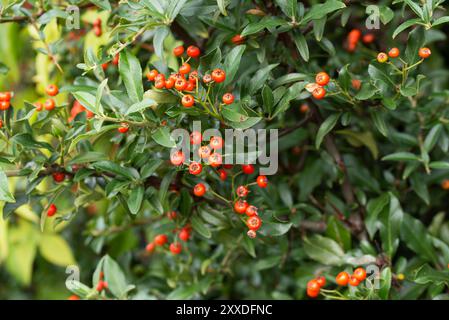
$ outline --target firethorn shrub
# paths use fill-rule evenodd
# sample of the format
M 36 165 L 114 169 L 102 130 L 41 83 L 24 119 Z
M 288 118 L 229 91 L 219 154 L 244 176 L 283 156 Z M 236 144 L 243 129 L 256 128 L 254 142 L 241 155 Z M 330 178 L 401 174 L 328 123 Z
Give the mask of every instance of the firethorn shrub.
M 448 299 L 449 226 L 447 202 L 449 191 L 448 27 L 447 4 L 439 0 L 377 1 L 380 17 L 378 29 L 366 29 L 366 4 L 361 1 L 248 1 L 165 0 L 149 1 L 69 1 L 80 8 L 80 29 L 69 29 L 62 17 L 68 1 L 14 1 L 0 10 L 0 208 L 0 298 L 61 299 L 258 299 Z M 226 151 L 225 131 L 231 129 L 267 132 L 267 150 L 258 150 L 240 162 L 229 161 L 236 153 Z M 75 265 L 80 268 L 79 286 L 65 288 L 65 267 Z M 260 154 L 272 155 L 275 172 L 269 175 Z M 183 129 L 184 137 L 171 135 L 176 129 Z M 212 136 L 205 134 L 205 129 L 218 129 Z

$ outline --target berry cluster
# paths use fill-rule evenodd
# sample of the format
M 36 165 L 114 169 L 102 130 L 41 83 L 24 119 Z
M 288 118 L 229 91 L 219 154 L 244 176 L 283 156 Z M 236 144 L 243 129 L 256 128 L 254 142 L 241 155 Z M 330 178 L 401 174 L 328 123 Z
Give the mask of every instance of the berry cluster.
M 385 63 L 387 62 L 389 58 L 398 58 L 400 55 L 400 51 L 398 48 L 394 47 L 394 48 L 390 49 L 388 53 L 382 52 L 378 53 L 377 57 L 377 61 L 380 63 Z M 421 60 L 416 64 L 407 68 L 409 68 L 413 67 L 417 65 L 423 61 L 423 59 L 429 58 L 431 54 L 431 50 L 428 48 L 424 47 L 419 49 L 418 54 L 421 58 Z
M 76 99 L 73 103 L 73 105 L 70 111 L 70 116 L 68 120 L 70 122 L 72 122 L 79 113 L 86 112 L 86 117 L 89 119 L 93 117 L 94 115 L 94 113 L 89 110 L 88 110 L 77 100 Z
M 375 41 L 375 35 L 372 33 L 368 33 L 362 34 L 362 31 L 358 29 L 352 29 L 348 34 L 346 41 L 345 46 L 348 52 L 353 52 L 355 51 L 360 40 L 365 44 L 369 44 Z
M 164 247 L 168 242 L 168 236 L 165 234 L 159 234 L 154 237 L 152 242 L 148 243 L 145 249 L 147 253 L 153 253 L 157 247 Z M 179 229 L 175 228 L 172 233 L 177 233 L 178 237 L 181 241 L 186 242 L 190 239 L 192 230 L 191 225 L 187 225 Z M 182 244 L 175 239 L 171 244 L 170 242 L 169 248 L 170 252 L 174 255 L 180 254 L 182 251 Z M 175 211 L 172 211 L 167 214 L 167 216 L 170 220 L 174 220 L 178 217 Z
M 306 85 L 306 91 L 311 92 L 314 98 L 320 100 L 324 98 L 326 94 L 326 89 L 323 87 L 326 86 L 330 81 L 330 76 L 325 72 L 318 72 L 320 73 L 316 74 L 315 81 L 314 83 L 310 83 Z
M 365 280 L 367 276 L 366 270 L 361 267 L 355 269 L 352 275 L 345 271 L 340 272 L 335 279 L 336 284 L 340 286 L 347 286 L 348 284 L 352 286 L 358 286 L 361 282 Z M 335 290 L 323 290 L 322 288 L 326 283 L 326 279 L 321 276 L 311 280 L 307 283 L 307 287 L 306 291 L 308 296 L 312 298 L 316 298 L 320 293 L 321 291 L 332 292 Z
M 34 105 L 36 109 L 36 111 L 40 112 L 44 109 L 48 111 L 50 111 L 54 109 L 56 105 L 55 101 L 51 98 L 48 98 L 44 103 L 38 102 L 34 103 Z M 51 97 L 52 97 L 56 96 L 59 92 L 58 86 L 54 84 L 51 84 L 47 86 L 46 90 L 46 94 Z
M 1 111 L 5 111 L 5 110 L 9 109 L 10 105 L 10 101 L 12 97 L 12 93 L 8 91 L 6 92 L 0 92 L 0 109 Z

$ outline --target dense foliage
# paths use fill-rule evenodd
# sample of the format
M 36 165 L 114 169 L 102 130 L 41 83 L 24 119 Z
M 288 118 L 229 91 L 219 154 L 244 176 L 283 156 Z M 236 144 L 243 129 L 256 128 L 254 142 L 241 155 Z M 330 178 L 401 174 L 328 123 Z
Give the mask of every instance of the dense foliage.
M 446 201 L 449 188 L 449 105 L 447 39 L 449 17 L 443 0 L 346 1 L 246 0 L 36 1 L 2 0 L 0 12 L 0 201 L 0 298 L 53 299 L 77 298 L 184 299 L 189 298 L 336 299 L 449 299 L 449 224 Z M 229 155 L 219 151 L 223 141 L 217 137 L 211 141 L 195 133 L 191 141 L 205 161 L 192 163 L 188 154 L 170 152 L 183 142 L 169 135 L 175 129 L 194 130 L 193 121 L 200 121 L 203 129 L 267 129 L 278 129 L 278 169 L 276 175 L 259 175 L 260 163 L 221 165 Z

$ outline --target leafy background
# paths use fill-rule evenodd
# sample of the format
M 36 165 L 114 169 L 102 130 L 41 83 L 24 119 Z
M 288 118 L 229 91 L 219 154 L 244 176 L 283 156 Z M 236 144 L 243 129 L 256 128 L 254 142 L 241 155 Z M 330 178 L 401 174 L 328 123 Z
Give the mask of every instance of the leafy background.
M 0 89 L 14 91 L 13 111 L 1 112 L 5 123 L 0 142 L 0 197 L 4 214 L 0 218 L 0 297 L 6 299 L 65 299 L 70 293 L 65 286 L 65 266 L 76 263 L 80 268 L 81 281 L 74 293 L 87 298 L 98 298 L 94 291 L 101 270 L 109 284 L 108 297 L 144 299 L 225 298 L 304 299 L 306 282 L 318 274 L 326 276 L 331 287 L 337 272 L 358 266 L 377 265 L 381 271 L 380 290 L 343 291 L 350 298 L 397 299 L 448 299 L 449 225 L 447 214 L 447 193 L 439 184 L 449 177 L 448 61 L 446 53 L 449 16 L 445 0 L 360 2 L 354 1 L 305 1 L 149 0 L 123 3 L 104 1 L 4 1 L 0 17 Z M 198 180 L 170 166 L 167 161 L 173 141 L 168 137 L 169 128 L 189 127 L 192 120 L 200 119 L 204 127 L 220 127 L 220 122 L 196 110 L 185 112 L 175 96 L 155 90 L 142 77 L 151 67 L 161 71 L 176 70 L 179 62 L 171 55 L 172 48 L 181 44 L 197 44 L 205 54 L 199 62 L 200 73 L 221 66 L 227 73 L 227 81 L 213 90 L 213 98 L 232 90 L 238 101 L 222 114 L 224 126 L 238 128 L 279 128 L 279 173 L 269 177 L 269 189 L 252 189 L 250 201 L 260 208 L 264 224 L 256 240 L 247 238 L 245 228 L 232 211 L 209 195 L 203 201 L 192 197 L 189 190 Z M 194 236 L 180 256 L 171 256 L 166 250 L 148 256 L 143 248 L 158 233 L 170 233 L 174 226 L 164 215 L 171 210 L 178 210 L 181 223 L 191 222 Z M 397 46 L 408 67 L 418 61 L 418 49 L 424 45 L 432 49 L 432 56 L 417 67 L 399 76 L 391 65 L 376 62 L 377 53 Z M 311 98 L 305 87 L 323 69 L 337 80 L 328 86 L 328 97 L 319 101 Z M 52 82 L 62 86 L 55 111 L 36 113 L 31 103 L 45 100 L 44 88 Z M 359 44 L 355 52 L 346 51 L 346 35 L 355 28 L 376 34 L 374 43 Z M 82 113 L 71 126 L 67 126 L 67 116 L 74 98 L 97 115 L 88 121 Z M 81 7 L 81 30 L 69 30 L 64 26 L 69 3 Z M 365 30 L 366 8 L 371 3 L 379 6 L 380 30 Z M 212 173 L 207 182 L 217 193 L 229 195 L 230 182 L 221 183 Z M 50 174 L 58 168 L 66 170 L 72 178 L 59 185 L 53 183 Z M 58 218 L 46 219 L 45 211 L 50 202 L 58 204 Z M 96 38 L 90 25 L 101 16 L 103 35 Z M 116 132 L 120 122 L 125 119 L 132 126 L 126 137 Z M 245 43 L 236 46 L 229 40 L 237 33 L 245 37 Z M 305 114 L 298 111 L 302 103 L 308 103 L 310 111 Z M 118 67 L 109 63 L 117 53 L 121 55 Z M 351 87 L 352 80 L 362 80 L 361 90 Z M 83 166 L 74 174 L 72 165 Z M 244 183 L 247 178 L 240 176 L 236 182 Z M 100 65 L 109 62 L 105 71 Z

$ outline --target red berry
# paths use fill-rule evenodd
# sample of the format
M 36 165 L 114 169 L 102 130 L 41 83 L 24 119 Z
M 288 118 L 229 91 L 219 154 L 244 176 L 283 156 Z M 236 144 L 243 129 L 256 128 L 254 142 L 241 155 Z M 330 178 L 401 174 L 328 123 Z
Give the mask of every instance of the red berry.
M 198 72 L 195 70 L 190 73 L 188 78 L 189 82 L 190 82 L 195 85 L 196 85 L 198 78 Z
M 245 39 L 244 37 L 239 34 L 236 35 L 231 38 L 231 40 L 232 42 L 237 45 L 244 43 Z
M 170 157 L 170 160 L 173 165 L 178 166 L 183 164 L 185 160 L 185 157 L 184 153 L 180 150 L 173 152 Z
M 49 84 L 51 85 L 48 85 L 46 89 L 46 93 L 50 96 L 56 96 L 58 94 L 59 90 L 57 86 L 58 85 L 53 84 Z
M 399 56 L 400 54 L 400 50 L 397 48 L 393 48 L 388 52 L 388 56 L 391 58 L 395 58 Z
M 0 101 L 10 101 L 11 99 L 11 92 L 0 92 Z
M 325 72 L 319 72 L 316 76 L 315 81 L 318 85 L 323 86 L 327 85 L 329 83 L 330 79 L 329 75 Z
M 79 299 L 81 298 L 76 295 L 72 295 L 66 300 L 81 300 Z
M 211 82 L 213 80 L 211 75 L 209 74 L 205 74 L 203 77 L 203 81 L 206 85 L 207 84 Z
M 7 110 L 10 106 L 10 101 L 0 101 L 0 110 Z
M 183 96 L 182 100 L 182 104 L 183 106 L 189 108 L 187 107 L 191 107 L 193 106 L 195 101 L 194 102 L 194 97 L 192 95 L 188 94 L 184 96 Z
M 373 43 L 375 39 L 375 35 L 372 33 L 367 33 L 369 34 L 365 34 L 362 39 L 363 43 L 368 44 Z
M 192 82 L 188 81 L 187 80 L 186 88 L 183 90 L 190 92 L 192 92 L 194 90 L 195 86 Z
M 255 238 L 256 238 L 257 234 L 256 231 L 252 230 L 248 230 L 247 232 L 247 236 L 252 239 Z
M 259 216 L 255 215 L 250 217 L 249 217 L 246 224 L 247 224 L 247 227 L 251 230 L 256 231 L 261 227 L 262 221 Z
M 129 128 L 129 125 L 126 123 L 121 123 L 119 128 L 118 129 L 119 132 L 123 134 L 127 132 L 128 132 Z
M 231 164 L 224 164 L 223 167 L 225 169 L 232 169 L 233 167 L 233 165 Z
M 209 144 L 211 148 L 215 150 L 217 149 L 221 149 L 223 146 L 223 140 L 222 138 L 218 136 L 215 136 L 210 139 L 210 144 Z
M 312 94 L 314 98 L 319 100 L 324 98 L 324 97 L 326 94 L 326 90 L 324 88 L 320 87 L 319 87 L 315 89 Z
M 156 89 L 164 89 L 166 87 L 166 83 L 165 80 L 161 79 L 157 80 L 155 80 L 155 84 L 154 85 Z
M 363 268 L 357 268 L 353 273 L 353 277 L 354 277 L 360 281 L 361 281 L 365 280 L 367 275 L 365 269 Z
M 206 190 L 205 184 L 199 183 L 198 184 L 194 186 L 193 192 L 195 196 L 201 197 L 205 194 Z
M 219 167 L 222 163 L 222 158 L 221 154 L 220 154 L 216 152 L 212 154 L 211 154 L 208 159 L 209 164 L 213 167 Z
M 148 80 L 151 81 L 155 80 L 156 76 L 159 74 L 157 70 L 154 69 L 154 70 L 149 71 L 146 75 Z
M 170 78 L 166 80 L 165 83 L 165 88 L 168 89 L 172 89 L 174 87 L 175 81 L 173 78 Z
M 244 186 L 238 186 L 236 190 L 236 194 L 240 197 L 245 197 L 247 196 L 249 191 L 248 192 L 248 188 Z
M 47 212 L 47 216 L 50 217 L 54 216 L 56 214 L 57 210 L 57 209 L 56 205 L 52 204 L 51 204 L 48 209 Z
M 184 63 L 179 69 L 179 73 L 184 74 L 188 74 L 190 72 L 191 68 L 190 64 L 186 63 Z
M 180 243 L 172 243 L 169 248 L 172 254 L 176 255 L 180 253 L 181 253 L 182 249 L 182 247 Z
M 197 175 L 201 173 L 202 171 L 202 165 L 200 163 L 196 162 L 192 162 L 189 166 L 189 170 L 190 174 Z
M 156 235 L 153 242 L 158 246 L 162 246 L 168 242 L 168 237 L 164 234 L 158 234 L 160 235 Z
M 234 211 L 240 214 L 246 213 L 245 212 L 248 207 L 248 204 L 246 200 L 239 199 L 239 200 L 234 203 Z
M 222 181 L 225 181 L 227 178 L 227 172 L 223 169 L 221 169 L 217 172 L 219 172 L 219 176 Z
M 243 173 L 250 175 L 250 174 L 254 173 L 255 170 L 253 165 L 251 164 L 247 164 L 249 165 L 242 165 L 242 169 Z
M 55 102 L 54 100 L 50 98 L 51 99 L 47 99 L 44 103 L 44 108 L 48 111 L 50 111 L 54 109 L 55 107 Z
M 320 291 L 318 288 L 318 290 L 314 290 L 307 288 L 306 293 L 307 291 L 307 295 L 311 298 L 315 298 L 319 295 Z
M 120 55 L 118 54 L 116 54 L 113 59 L 112 62 L 113 65 L 118 65 L 119 63 L 119 59 Z
M 156 246 L 154 242 L 152 242 L 148 244 L 147 245 L 145 248 L 146 252 L 151 253 L 155 250 L 155 246 Z
M 355 277 L 354 276 L 350 276 L 348 283 L 352 286 L 358 286 L 360 284 L 360 280 L 359 280 Z
M 420 48 L 418 53 L 419 55 L 422 59 L 426 59 L 426 58 L 430 57 L 431 53 L 431 50 L 429 48 L 423 47 L 425 48 Z
M 224 81 L 226 77 L 226 76 L 225 72 L 221 69 L 218 68 L 213 70 L 211 76 L 213 80 L 217 83 L 220 83 Z
M 264 188 L 266 188 L 268 184 L 268 180 L 266 176 L 262 175 L 258 176 L 256 181 L 259 187 Z
M 176 219 L 177 215 L 176 211 L 171 211 L 167 213 L 167 216 L 169 220 L 172 220 Z
M 382 52 L 380 52 L 377 56 L 377 61 L 380 63 L 385 63 L 388 59 L 388 55 L 386 53 Z
M 190 135 L 190 141 L 192 145 L 197 145 L 201 144 L 202 140 L 202 136 L 200 132 L 196 131 L 193 131 Z
M 177 57 L 181 56 L 184 52 L 184 47 L 182 46 L 178 46 L 173 49 L 173 54 Z
M 225 93 L 222 98 L 223 103 L 224 103 L 228 105 L 233 103 L 234 101 L 234 96 L 230 93 Z
M 189 240 L 190 236 L 190 232 L 188 230 L 184 229 L 182 229 L 178 236 L 180 240 L 181 240 L 185 242 Z
M 307 284 L 307 289 L 309 289 L 315 291 L 320 290 L 320 286 L 321 287 L 316 279 L 312 279 L 314 280 L 310 280 Z
M 99 18 L 96 18 L 93 22 L 93 26 L 101 26 L 102 22 L 101 18 L 97 17 Z
M 211 148 L 208 146 L 203 146 L 198 149 L 198 153 L 199 155 L 202 159 L 209 158 L 209 157 L 211 153 Z
M 65 178 L 65 174 L 61 172 L 56 172 L 52 174 L 54 181 L 58 183 L 63 182 Z
M 322 287 L 326 284 L 326 280 L 325 277 L 321 276 L 319 277 L 317 277 L 316 280 L 320 287 Z
M 362 32 L 358 29 L 354 29 L 350 31 L 348 35 L 348 42 L 351 44 L 357 44 L 357 43 L 360 39 L 362 35 Z
M 100 37 L 102 34 L 102 30 L 101 26 L 94 26 L 94 32 L 95 36 Z
M 3 120 L 0 119 L 0 130 L 3 126 Z
M 187 55 L 193 58 L 197 58 L 200 54 L 201 53 L 199 48 L 195 46 L 192 45 L 187 48 Z
M 349 275 L 347 272 L 343 271 L 344 272 L 340 272 L 336 277 L 336 283 L 341 286 L 346 286 L 348 284 L 350 276 Z
M 258 215 L 258 208 L 252 205 L 250 205 L 246 208 L 245 213 L 246 215 L 250 217 L 253 216 Z
M 174 85 L 176 90 L 181 91 L 185 90 L 187 86 L 187 83 L 185 79 L 183 78 L 181 78 L 176 80 Z

